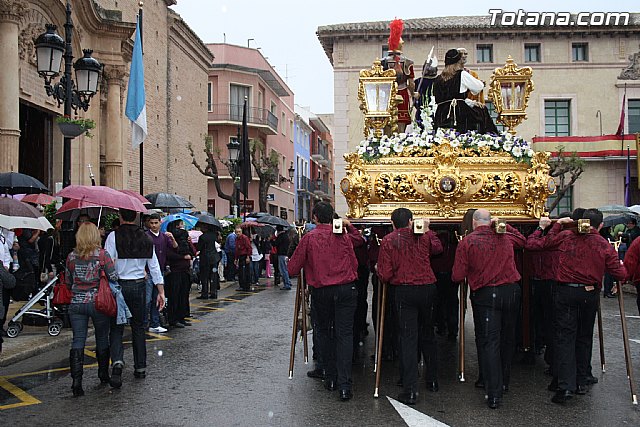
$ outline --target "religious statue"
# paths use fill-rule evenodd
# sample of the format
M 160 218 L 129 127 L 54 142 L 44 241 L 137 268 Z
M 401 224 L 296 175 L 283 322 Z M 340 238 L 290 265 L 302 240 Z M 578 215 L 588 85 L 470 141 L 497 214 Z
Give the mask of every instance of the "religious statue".
M 477 96 L 484 88 L 484 83 L 464 69 L 463 55 L 458 49 L 451 49 L 446 52 L 445 59 L 445 67 L 441 74 L 434 80 L 433 91 L 437 106 L 434 121 L 434 128 L 454 128 L 459 132 L 475 131 L 479 133 L 489 133 L 498 134 L 498 131 L 485 105 L 475 100 L 470 99 L 466 96 L 469 92 Z
M 422 68 L 421 77 L 415 79 L 415 87 L 416 89 L 413 95 L 414 96 L 415 118 L 416 123 L 423 129 L 422 117 L 420 113 L 421 109 L 424 105 L 429 104 L 433 95 L 433 91 L 432 89 L 434 80 L 437 76 L 437 69 L 438 63 L 437 59 L 433 54 L 433 46 Z M 430 114 L 434 114 L 432 110 Z
M 402 102 L 397 106 L 398 110 L 398 123 L 400 132 L 404 131 L 407 125 L 411 123 L 411 118 L 410 109 L 412 104 L 413 94 L 415 89 L 414 76 L 413 61 L 405 57 L 402 52 L 404 42 L 401 36 L 403 29 L 403 21 L 400 19 L 394 19 L 390 25 L 390 35 L 388 39 L 388 55 L 381 61 L 384 70 L 393 69 L 396 71 L 396 80 L 398 88 L 398 95 L 402 97 Z

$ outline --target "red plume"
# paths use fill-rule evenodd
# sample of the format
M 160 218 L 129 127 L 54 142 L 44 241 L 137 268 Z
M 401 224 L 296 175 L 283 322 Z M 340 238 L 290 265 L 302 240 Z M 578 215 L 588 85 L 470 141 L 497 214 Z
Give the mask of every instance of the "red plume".
M 390 35 L 388 39 L 388 44 L 389 50 L 394 51 L 399 49 L 399 44 L 403 29 L 403 23 L 402 19 L 394 19 L 390 24 Z

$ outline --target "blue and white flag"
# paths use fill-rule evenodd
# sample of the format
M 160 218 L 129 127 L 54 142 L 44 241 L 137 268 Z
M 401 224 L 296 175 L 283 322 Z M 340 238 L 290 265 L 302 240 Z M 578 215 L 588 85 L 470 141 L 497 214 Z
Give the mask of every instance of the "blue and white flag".
M 135 149 L 144 141 L 148 134 L 147 130 L 146 107 L 146 102 L 144 82 L 144 73 L 142 47 L 139 22 L 137 22 L 134 45 L 127 92 L 127 98 L 125 114 L 132 121 L 132 148 Z

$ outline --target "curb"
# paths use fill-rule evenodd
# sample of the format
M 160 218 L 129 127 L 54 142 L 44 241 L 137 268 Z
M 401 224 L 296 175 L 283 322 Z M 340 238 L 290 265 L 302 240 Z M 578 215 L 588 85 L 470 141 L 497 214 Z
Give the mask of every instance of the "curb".
M 51 337 L 52 341 L 47 341 L 42 344 L 29 346 L 10 355 L 5 357 L 0 354 L 0 367 L 5 367 L 18 362 L 46 352 L 52 350 L 65 346 L 70 346 L 72 335 L 72 331 L 70 330 L 63 330 L 58 337 Z M 15 338 L 5 338 L 5 344 L 7 340 L 19 339 L 19 337 Z

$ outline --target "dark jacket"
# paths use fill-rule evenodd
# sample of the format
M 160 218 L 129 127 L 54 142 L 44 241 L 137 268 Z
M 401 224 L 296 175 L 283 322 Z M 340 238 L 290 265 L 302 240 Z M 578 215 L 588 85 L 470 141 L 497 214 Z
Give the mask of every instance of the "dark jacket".
M 200 252 L 200 258 L 201 268 L 204 266 L 217 266 L 220 260 L 220 255 L 216 249 L 216 233 L 212 231 L 207 231 L 199 237 L 197 247 Z
M 287 231 L 282 231 L 276 238 L 274 245 L 276 246 L 278 255 L 288 256 L 289 254 L 290 239 Z
M 6 270 L 2 262 L 0 262 L 0 313 L 4 313 L 3 298 L 2 300 L 3 293 L 6 290 L 13 289 L 16 284 L 16 280 L 14 276 Z

